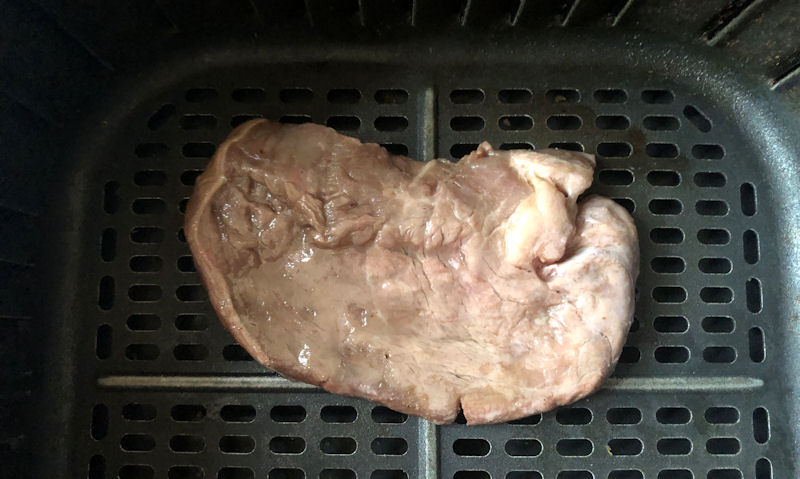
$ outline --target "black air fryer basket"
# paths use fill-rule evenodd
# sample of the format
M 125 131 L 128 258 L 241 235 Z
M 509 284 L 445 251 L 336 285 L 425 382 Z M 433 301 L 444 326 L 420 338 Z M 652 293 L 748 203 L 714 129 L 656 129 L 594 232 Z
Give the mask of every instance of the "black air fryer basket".
M 135 0 L 105 1 L 2 0 L 0 6 L 0 469 L 2 477 L 209 478 L 685 479 L 788 478 L 800 476 L 800 275 L 800 3 L 796 0 L 713 0 L 701 2 L 642 0 L 305 0 Z M 438 427 L 359 399 L 338 396 L 283 379 L 254 362 L 217 320 L 195 269 L 182 230 L 184 209 L 196 178 L 233 127 L 255 116 L 290 122 L 313 121 L 420 160 L 442 157 L 455 160 L 486 139 L 499 148 L 565 148 L 595 153 L 598 161 L 593 191 L 609 196 L 633 212 L 642 251 L 636 317 L 616 371 L 601 391 L 569 407 L 505 424 L 469 427 L 462 422 Z

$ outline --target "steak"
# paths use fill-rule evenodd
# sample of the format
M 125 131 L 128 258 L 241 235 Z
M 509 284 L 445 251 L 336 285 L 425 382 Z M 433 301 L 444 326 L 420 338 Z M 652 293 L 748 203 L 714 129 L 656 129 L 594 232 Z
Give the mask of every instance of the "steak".
M 570 403 L 593 392 L 614 369 L 632 319 L 638 262 L 637 234 L 629 213 L 610 199 L 592 195 L 577 201 L 591 183 L 595 161 L 591 155 L 562 150 L 498 151 L 485 142 L 457 163 L 440 160 L 417 162 L 315 124 L 287 125 L 255 119 L 234 129 L 198 180 L 187 210 L 185 232 L 198 269 L 221 321 L 255 360 L 289 378 L 313 384 L 335 393 L 363 397 L 437 423 L 452 422 L 461 409 L 470 425 L 512 420 Z

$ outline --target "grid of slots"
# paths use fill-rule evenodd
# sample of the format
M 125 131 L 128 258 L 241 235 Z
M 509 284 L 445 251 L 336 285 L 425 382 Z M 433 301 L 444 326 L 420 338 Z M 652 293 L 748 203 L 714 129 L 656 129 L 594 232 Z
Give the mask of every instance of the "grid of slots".
M 88 478 L 118 477 L 122 479 L 141 479 L 159 477 L 174 479 L 216 478 L 221 479 L 259 478 L 286 479 L 313 477 L 332 479 L 367 477 L 378 479 L 399 479 L 417 476 L 417 419 L 365 401 L 315 393 L 301 395 L 273 394 L 267 400 L 263 394 L 240 394 L 235 398 L 198 393 L 189 396 L 177 394 L 151 395 L 110 394 L 105 401 L 93 405 L 85 433 L 92 447 L 86 462 Z
M 98 258 L 105 273 L 99 278 L 97 304 L 104 319 L 96 328 L 96 358 L 113 365 L 115 371 L 258 372 L 263 370 L 217 321 L 195 268 L 181 225 L 188 200 L 196 180 L 219 145 L 233 128 L 248 120 L 261 117 L 276 118 L 285 123 L 317 122 L 326 124 L 341 132 L 379 143 L 394 153 L 409 154 L 409 148 L 417 149 L 415 104 L 407 88 L 275 88 L 235 87 L 230 89 L 189 87 L 145 116 L 138 129 L 138 141 L 132 145 L 128 158 L 105 184 L 100 204 L 108 226 L 101 232 Z
M 605 392 L 568 407 L 490 428 L 455 425 L 441 428 L 439 449 L 442 466 L 441 477 L 457 479 L 537 479 L 548 478 L 571 479 L 580 478 L 641 479 L 706 478 L 713 479 L 754 477 L 758 479 L 772 479 L 772 463 L 765 455 L 770 434 L 770 418 L 767 410 L 758 404 L 755 394 L 734 399 L 723 394 L 713 394 L 703 398 L 690 399 L 667 393 L 658 401 L 632 402 L 629 394 Z
M 642 261 L 636 317 L 616 373 L 657 372 L 682 374 L 698 362 L 716 367 L 717 373 L 724 374 L 740 362 L 762 363 L 766 355 L 765 330 L 759 325 L 762 308 L 762 282 L 759 270 L 759 244 L 757 187 L 747 176 L 747 169 L 736 166 L 747 162 L 716 137 L 713 119 L 700 107 L 669 89 L 608 88 L 585 90 L 570 88 L 477 88 L 461 84 L 447 89 L 438 99 L 441 128 L 439 150 L 455 162 L 485 140 L 502 149 L 560 148 L 597 154 L 596 182 L 590 191 L 612 197 L 635 216 L 642 244 Z

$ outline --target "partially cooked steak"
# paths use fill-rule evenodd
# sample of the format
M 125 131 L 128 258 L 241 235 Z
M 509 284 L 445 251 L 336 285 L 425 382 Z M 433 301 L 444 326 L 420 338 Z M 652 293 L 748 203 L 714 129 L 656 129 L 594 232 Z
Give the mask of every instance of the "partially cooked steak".
M 594 159 L 590 155 L 565 151 L 495 151 L 487 142 L 455 164 L 440 160 L 419 163 L 317 125 L 284 125 L 256 119 L 238 127 L 222 145 L 198 182 L 187 211 L 186 235 L 218 316 L 254 358 L 285 376 L 321 386 L 329 391 L 372 399 L 394 409 L 442 423 L 452 421 L 461 408 L 469 424 L 505 421 L 547 410 L 576 400 L 596 390 L 617 362 L 632 318 L 638 261 L 637 234 L 630 214 L 611 200 L 595 196 L 576 201 L 592 181 Z

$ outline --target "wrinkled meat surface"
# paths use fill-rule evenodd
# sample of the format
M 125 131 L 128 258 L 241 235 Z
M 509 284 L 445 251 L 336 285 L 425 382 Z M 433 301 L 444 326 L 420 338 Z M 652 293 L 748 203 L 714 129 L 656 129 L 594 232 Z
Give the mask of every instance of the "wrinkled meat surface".
M 630 214 L 611 200 L 595 195 L 576 201 L 592 181 L 594 159 L 589 155 L 566 151 L 495 151 L 487 142 L 455 164 L 441 160 L 417 162 L 317 125 L 283 125 L 265 120 L 255 120 L 239 126 L 221 146 L 197 185 L 187 211 L 186 235 L 213 304 L 220 318 L 255 359 L 287 377 L 314 384 L 336 393 L 363 397 L 439 423 L 451 422 L 462 408 L 468 423 L 489 423 L 519 418 L 577 400 L 597 389 L 616 364 L 632 318 L 638 259 L 637 235 Z

